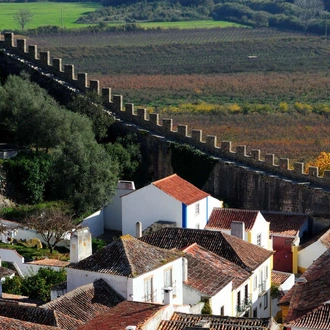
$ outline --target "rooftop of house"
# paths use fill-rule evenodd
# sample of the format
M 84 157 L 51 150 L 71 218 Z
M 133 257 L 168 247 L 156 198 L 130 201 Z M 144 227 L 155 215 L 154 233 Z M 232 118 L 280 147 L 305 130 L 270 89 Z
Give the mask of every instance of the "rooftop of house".
M 272 284 L 279 285 L 283 284 L 291 275 L 291 273 L 282 272 L 280 271 L 272 270 L 271 273 L 271 280 Z
M 270 222 L 270 233 L 275 234 L 287 236 L 298 236 L 299 232 L 302 227 L 308 220 L 308 215 L 304 214 L 300 214 L 280 212 L 269 212 L 261 211 L 262 214 L 266 221 Z
M 199 245 L 195 243 L 182 251 L 185 252 L 185 256 L 188 260 L 188 280 L 184 283 L 205 295 L 212 296 L 219 292 L 222 288 L 232 281 L 234 290 L 236 288 L 249 278 L 251 274 L 246 270 L 223 258 L 199 246 Z
M 100 279 L 94 282 L 77 288 L 56 299 L 45 304 L 39 307 L 48 310 L 53 310 L 65 314 L 70 317 L 81 321 L 85 323 L 97 316 L 108 311 L 113 307 L 125 300 L 117 293 L 103 280 Z
M 330 300 L 330 278 L 329 274 L 330 264 L 330 248 L 320 256 L 303 274 L 296 282 L 292 288 L 283 296 L 279 302 L 279 305 L 285 306 L 289 306 L 286 322 L 289 322 L 301 317 Z
M 16 273 L 13 270 L 3 267 L 0 266 L 0 278 L 2 278 L 10 276 Z
M 327 304 L 322 304 L 322 305 L 303 316 L 293 321 L 286 324 L 286 326 L 291 328 L 292 327 L 305 329 L 324 330 L 329 330 L 330 328 L 330 307 L 329 303 L 325 303 Z
M 182 178 L 176 174 L 174 174 L 152 183 L 153 185 L 172 197 L 186 205 L 192 204 L 209 196 L 209 194 L 201 190 L 192 184 Z
M 0 329 L 7 330 L 12 330 L 16 329 L 23 330 L 49 330 L 60 329 L 56 326 L 49 326 L 41 324 L 38 324 L 7 317 L 1 316 L 0 317 Z
M 114 241 L 105 247 L 88 257 L 75 264 L 71 264 L 67 267 L 87 271 L 97 272 L 128 277 L 135 277 L 160 267 L 183 256 L 180 251 L 171 251 L 150 245 L 127 234 Z
M 251 231 L 255 223 L 259 211 L 251 210 L 232 209 L 228 208 L 221 208 L 215 207 L 213 209 L 208 222 L 205 229 L 231 230 L 231 224 L 233 221 L 238 222 L 243 222 L 245 227 L 245 231 Z
M 233 236 L 224 233 L 219 231 L 214 231 L 198 229 L 172 228 L 163 228 L 139 239 L 142 241 L 161 248 L 168 249 L 174 249 L 172 248 L 182 249 L 187 247 L 194 243 L 196 243 L 202 247 L 226 259 L 242 268 L 250 271 L 255 269 L 268 259 L 273 253 L 273 252 L 260 247 Z
M 158 304 L 138 302 L 128 301 L 123 301 L 123 302 L 114 307 L 106 313 L 99 316 L 82 326 L 77 329 L 82 330 L 91 330 L 100 329 L 115 330 L 124 329 L 128 326 L 136 326 L 136 329 L 142 329 L 141 327 L 156 314 L 167 307 L 163 305 Z
M 0 226 L 1 226 L 9 230 L 13 230 L 18 228 L 22 225 L 20 223 L 13 221 L 7 220 L 0 218 Z
M 14 305 L 0 304 L 0 316 L 14 319 L 47 326 L 56 327 L 67 330 L 71 330 L 83 324 L 83 322 L 79 320 L 73 318 L 63 313 L 37 307 L 24 306 L 20 305 Z
M 271 318 L 240 318 L 224 316 L 207 315 L 189 314 L 174 312 L 170 320 L 166 321 L 167 320 L 162 320 L 157 330 L 184 330 L 188 327 L 193 327 L 199 324 L 204 323 L 209 323 L 212 330 L 247 330 L 251 329 L 256 330 L 260 329 L 261 330 L 270 329 L 272 322 Z M 202 328 L 200 325 L 198 328 Z

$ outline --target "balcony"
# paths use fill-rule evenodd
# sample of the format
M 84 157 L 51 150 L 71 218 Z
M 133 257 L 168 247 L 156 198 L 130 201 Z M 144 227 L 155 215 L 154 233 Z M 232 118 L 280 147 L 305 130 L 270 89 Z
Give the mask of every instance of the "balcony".
M 266 289 L 266 282 L 265 280 L 263 281 L 259 284 L 259 296 L 261 296 L 265 294 L 267 290 Z
M 245 312 L 251 307 L 252 303 L 252 297 L 253 296 L 249 295 L 243 299 L 236 307 L 237 313 L 237 315 L 240 315 Z

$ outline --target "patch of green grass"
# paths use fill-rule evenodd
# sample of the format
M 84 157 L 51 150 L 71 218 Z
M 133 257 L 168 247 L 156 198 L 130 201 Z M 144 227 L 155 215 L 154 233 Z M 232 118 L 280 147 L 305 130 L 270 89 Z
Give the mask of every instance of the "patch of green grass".
M 61 26 L 67 28 L 79 28 L 91 24 L 77 24 L 76 21 L 81 15 L 85 15 L 101 7 L 101 3 L 89 2 L 71 2 L 73 3 L 65 2 L 64 3 L 58 2 L 26 2 L 24 3 L 0 3 L 0 30 L 18 30 L 20 27 L 13 17 L 18 10 L 26 9 L 30 11 L 33 15 L 31 22 L 26 25 L 25 29 L 35 28 L 48 25 Z
M 0 242 L 0 248 L 10 249 L 14 250 L 15 249 L 19 254 L 25 258 L 25 261 L 30 261 L 43 258 L 43 257 L 47 257 L 51 259 L 68 260 L 69 260 L 69 252 L 66 248 L 62 247 L 57 247 L 56 250 L 53 250 L 53 253 L 50 253 L 49 249 L 45 248 L 37 250 L 38 249 L 33 247 L 31 248 L 27 247 L 21 244 L 6 244 L 2 242 Z

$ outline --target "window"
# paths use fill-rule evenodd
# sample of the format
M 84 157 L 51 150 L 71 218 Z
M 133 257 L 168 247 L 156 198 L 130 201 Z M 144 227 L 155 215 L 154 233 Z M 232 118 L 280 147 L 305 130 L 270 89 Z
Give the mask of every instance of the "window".
M 269 265 L 265 266 L 265 279 L 268 279 L 268 274 L 269 270 L 268 266 Z
M 255 275 L 253 279 L 253 290 L 256 290 L 258 286 L 258 282 L 257 275 Z
M 244 295 L 245 303 L 248 299 L 248 286 L 246 283 L 244 291 Z
M 239 306 L 241 303 L 241 293 L 239 290 L 237 293 L 237 305 Z
M 261 234 L 260 232 L 257 236 L 257 245 L 260 246 L 261 246 Z
M 268 307 L 268 294 L 267 292 L 264 296 L 264 309 L 267 309 Z
M 253 311 L 253 318 L 256 318 L 258 314 L 257 312 L 257 308 L 254 308 Z
M 147 302 L 153 302 L 154 299 L 153 294 L 153 279 L 154 278 L 150 277 L 144 280 L 144 301 Z
M 165 289 L 167 287 L 172 287 L 172 268 L 171 268 L 164 270 L 164 285 Z
M 195 205 L 195 214 L 196 216 L 200 214 L 200 205 L 201 204 L 197 203 Z

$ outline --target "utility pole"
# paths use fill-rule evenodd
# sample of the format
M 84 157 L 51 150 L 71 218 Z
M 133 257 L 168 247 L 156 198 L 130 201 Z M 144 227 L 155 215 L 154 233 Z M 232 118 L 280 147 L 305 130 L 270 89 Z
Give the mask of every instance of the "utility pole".
M 61 20 L 61 27 L 63 27 L 63 13 L 62 6 L 62 2 L 60 2 L 60 6 Z
M 327 43 L 328 37 L 328 33 L 327 18 L 327 11 L 325 11 L 325 39 Z

